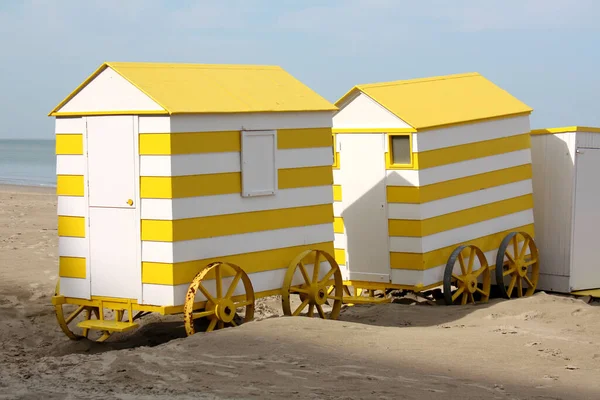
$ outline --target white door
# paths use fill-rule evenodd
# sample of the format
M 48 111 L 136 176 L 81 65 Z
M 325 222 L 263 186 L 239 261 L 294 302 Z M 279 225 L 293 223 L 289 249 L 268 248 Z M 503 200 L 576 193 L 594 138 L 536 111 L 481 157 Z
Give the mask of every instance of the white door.
M 384 134 L 353 134 L 337 135 L 341 145 L 340 176 L 342 187 L 343 219 L 347 245 L 347 265 L 350 279 L 377 282 L 390 282 L 389 245 L 385 179 L 386 175 L 384 154 L 385 150 Z
M 137 196 L 136 161 L 136 129 L 133 116 L 112 116 L 108 117 L 88 117 L 86 138 L 88 163 L 87 167 L 89 210 L 89 255 L 92 295 L 101 296 L 137 299 L 141 297 L 141 263 L 138 258 L 140 242 Z
M 600 262 L 598 256 L 598 235 L 600 227 L 600 149 L 579 148 L 576 157 L 576 169 L 574 229 L 572 248 L 573 254 L 573 262 L 571 270 L 571 284 L 572 290 L 580 290 L 600 288 Z

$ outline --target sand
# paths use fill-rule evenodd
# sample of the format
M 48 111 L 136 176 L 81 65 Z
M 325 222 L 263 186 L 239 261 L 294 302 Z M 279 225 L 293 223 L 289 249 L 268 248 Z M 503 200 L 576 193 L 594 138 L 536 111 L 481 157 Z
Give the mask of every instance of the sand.
M 600 392 L 600 307 L 572 297 L 539 293 L 532 297 L 507 301 L 495 299 L 484 305 L 451 307 L 414 304 L 405 300 L 392 304 L 346 307 L 337 321 L 281 316 L 280 300 L 276 298 L 261 299 L 257 305 L 257 320 L 238 327 L 186 337 L 180 316 L 152 316 L 141 320 L 142 328 L 128 334 L 116 334 L 103 344 L 67 340 L 56 323 L 50 299 L 57 277 L 56 201 L 52 190 L 5 186 L 0 188 L 0 399 L 365 399 L 516 399 L 599 399 Z

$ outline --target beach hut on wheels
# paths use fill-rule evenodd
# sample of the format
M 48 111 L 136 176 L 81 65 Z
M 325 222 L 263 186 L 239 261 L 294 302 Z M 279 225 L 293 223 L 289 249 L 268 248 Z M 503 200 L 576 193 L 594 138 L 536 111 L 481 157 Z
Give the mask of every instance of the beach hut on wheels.
M 329 304 L 334 319 L 341 308 L 341 295 L 331 289 L 333 283 L 341 288 L 341 274 L 333 259 L 332 114 L 337 108 L 279 67 L 271 66 L 134 63 L 105 63 L 49 113 L 56 118 L 58 220 L 60 280 L 53 301 L 61 328 L 71 338 L 87 337 L 102 341 L 112 333 L 137 327 L 136 319 L 150 312 L 165 314 L 183 313 L 188 334 L 194 333 L 197 320 L 206 320 L 208 331 L 252 319 L 255 298 L 282 293 L 284 313 L 295 315 L 305 311 L 325 317 L 322 305 Z M 290 295 L 301 298 L 301 307 L 291 309 Z
M 503 295 L 511 297 L 531 294 L 536 286 L 539 270 L 534 237 L 529 114 L 532 109 L 479 74 L 469 73 L 428 78 L 357 85 L 336 102 L 339 109 L 332 118 L 336 158 L 334 170 L 335 252 L 346 286 L 371 290 L 402 289 L 419 292 L 442 285 L 446 304 L 486 301 L 489 297 L 491 284 L 495 279 Z
M 543 267 L 540 271 L 539 289 L 550 291 L 600 297 L 600 270 L 596 258 L 597 234 L 600 223 L 600 214 L 598 206 L 598 199 L 600 195 L 600 182 L 598 175 L 600 168 L 600 127 L 571 126 L 536 130 L 531 131 L 533 176 L 533 193 L 536 205 L 535 210 L 537 241 L 541 253 L 540 257 Z

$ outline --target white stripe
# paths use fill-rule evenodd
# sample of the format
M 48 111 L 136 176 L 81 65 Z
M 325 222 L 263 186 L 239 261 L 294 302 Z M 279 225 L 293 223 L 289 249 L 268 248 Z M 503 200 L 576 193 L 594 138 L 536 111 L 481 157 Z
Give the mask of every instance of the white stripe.
M 265 113 L 243 113 L 225 114 L 175 115 L 171 116 L 170 122 L 171 132 L 209 132 L 218 131 L 288 129 L 329 128 L 332 126 L 332 117 L 333 111 L 320 111 L 316 112 L 287 112 Z
M 140 116 L 138 126 L 139 133 L 170 133 L 170 116 Z
M 444 148 L 482 141 L 490 140 L 517 135 L 524 134 L 530 132 L 530 127 L 529 116 L 519 116 L 504 119 L 494 120 L 430 130 L 421 131 L 416 134 L 417 140 L 413 142 L 413 151 L 420 152 Z
M 532 181 L 530 179 L 464 194 L 454 196 L 421 204 L 397 203 L 388 203 L 388 213 L 389 219 L 398 219 L 423 220 L 492 203 L 525 195 L 532 193 Z
M 240 172 L 240 152 L 219 152 L 217 153 L 206 153 L 175 155 L 168 156 L 158 155 L 144 155 L 140 157 L 140 164 L 141 176 L 175 176 L 198 175 L 235 172 Z M 323 147 L 321 148 L 277 150 L 277 168 L 296 168 L 320 166 L 330 166 L 333 160 L 331 147 Z
M 55 133 L 60 134 L 83 134 L 85 130 L 85 126 L 82 117 L 67 117 L 69 118 L 61 117 L 57 117 L 55 120 Z
M 312 187 L 285 189 L 278 191 L 275 196 L 264 196 L 249 198 L 243 198 L 238 194 L 233 194 L 172 199 L 141 199 L 141 211 L 142 219 L 170 220 L 239 213 L 257 211 L 290 208 L 333 203 L 333 191 L 330 185 Z
M 78 298 L 89 299 L 90 291 L 90 281 L 87 279 L 72 278 L 60 277 L 60 293 L 66 297 Z
M 341 185 L 342 181 L 342 177 L 341 170 L 339 169 L 333 169 L 333 184 L 337 185 Z
M 85 197 L 71 196 L 57 196 L 57 214 L 61 216 L 85 216 L 86 212 L 86 204 Z
M 341 233 L 334 233 L 334 248 L 337 249 L 346 249 L 347 247 L 347 239 L 345 234 Z
M 173 286 L 167 285 L 143 284 L 144 302 L 145 305 L 176 306 L 184 304 L 189 286 L 189 283 Z M 255 293 L 279 289 L 282 288 L 287 268 L 258 272 L 249 274 L 250 279 Z M 209 293 L 216 295 L 214 279 L 201 282 Z M 320 264 L 319 275 L 322 278 L 330 268 L 328 263 L 324 262 Z M 245 293 L 243 282 L 241 280 L 236 287 L 233 295 L 241 295 Z M 303 282 L 303 278 L 297 269 L 292 281 L 293 286 Z M 222 280 L 223 287 L 228 288 L 232 281 L 232 277 L 227 277 Z M 205 296 L 198 292 L 194 300 L 198 302 L 206 300 Z M 308 263 L 305 267 L 309 276 L 312 276 L 313 265 Z
M 397 252 L 425 253 L 459 243 L 464 242 L 533 223 L 533 209 L 527 210 L 492 219 L 438 233 L 420 238 L 422 249 L 420 250 L 416 248 L 416 238 L 410 237 L 390 237 L 390 251 Z
M 84 175 L 85 171 L 85 159 L 83 155 L 56 155 L 56 175 Z
M 58 250 L 59 256 L 66 257 L 82 257 L 86 258 L 88 255 L 88 242 L 86 238 L 66 237 L 58 237 Z
M 298 246 L 326 242 L 333 242 L 334 238 L 332 223 L 306 226 L 240 234 L 176 242 L 158 242 L 142 241 L 142 261 L 149 262 L 176 263 L 208 258 L 218 257 Z
M 342 217 L 342 214 L 344 210 L 344 206 L 342 202 L 335 202 L 333 203 L 334 217 Z
M 531 154 L 530 149 L 526 149 L 517 151 L 486 157 L 429 168 L 418 171 L 410 170 L 387 170 L 387 186 L 423 186 L 494 171 L 531 163 Z

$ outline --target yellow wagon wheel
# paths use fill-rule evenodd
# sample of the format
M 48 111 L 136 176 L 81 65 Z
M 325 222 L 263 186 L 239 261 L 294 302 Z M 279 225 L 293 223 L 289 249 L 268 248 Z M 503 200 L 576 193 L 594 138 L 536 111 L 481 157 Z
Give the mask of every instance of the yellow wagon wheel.
M 534 294 L 539 278 L 539 255 L 537 247 L 532 237 L 527 232 L 511 232 L 504 238 L 499 247 L 497 255 L 495 272 L 497 285 L 503 297 L 510 299 L 515 291 L 517 297 L 530 296 Z M 528 285 L 524 293 L 524 284 Z
M 234 319 L 239 308 L 245 307 L 244 322 L 249 322 L 254 318 L 255 296 L 252 284 L 248 276 L 239 266 L 224 262 L 214 262 L 203 268 L 194 278 L 188 289 L 184 306 L 184 315 L 185 329 L 188 336 L 195 334 L 194 320 L 205 318 L 210 321 L 206 332 L 212 331 L 216 328 L 221 329 L 227 325 L 238 326 Z M 233 278 L 226 291 L 223 293 L 223 267 L 229 267 L 233 272 Z M 202 293 L 206 299 L 204 310 L 197 312 L 195 299 L 198 292 Z M 208 290 L 203 284 L 208 273 L 214 270 L 214 290 Z M 244 295 L 233 295 L 241 278 L 244 288 Z
M 321 250 L 307 250 L 300 254 L 290 263 L 284 279 L 282 290 L 282 307 L 285 316 L 298 316 L 308 306 L 308 316 L 313 317 L 315 308 L 321 319 L 327 319 L 322 306 L 326 303 L 328 299 L 333 301 L 329 315 L 329 319 L 338 319 L 342 304 L 344 285 L 339 265 L 331 255 Z M 302 303 L 292 312 L 291 301 L 291 294 L 298 294 Z M 322 256 L 329 264 L 329 269 L 320 279 Z M 308 260 L 314 265 L 310 277 L 306 266 Z
M 90 329 L 77 327 L 77 322 L 82 320 L 78 317 L 83 316 L 83 320 L 90 320 L 94 316 L 96 320 L 100 318 L 100 311 L 98 307 L 81 305 L 77 306 L 68 304 L 54 304 L 55 313 L 59 326 L 66 336 L 73 340 L 79 340 L 85 338 L 92 341 L 99 342 L 104 342 L 111 336 L 111 332 L 107 331 L 102 331 L 96 332 Z M 117 320 L 122 320 L 124 312 L 119 310 L 115 312 Z M 60 295 L 60 281 L 58 281 L 55 288 L 55 296 Z M 91 335 L 91 332 L 94 332 L 98 335 Z
M 479 298 L 479 302 L 485 303 L 489 300 L 491 285 L 491 275 L 487 260 L 484 254 L 477 246 L 471 245 L 460 245 L 452 253 L 449 258 L 445 268 L 443 282 L 443 294 L 446 305 L 460 304 L 464 305 L 468 302 L 475 304 L 475 295 L 477 294 Z M 474 269 L 475 259 L 479 260 L 479 269 Z M 460 267 L 460 273 L 455 273 L 457 261 Z M 458 287 L 453 294 L 452 286 Z

